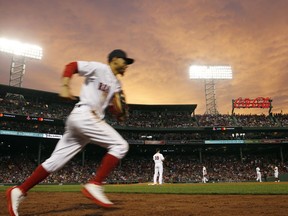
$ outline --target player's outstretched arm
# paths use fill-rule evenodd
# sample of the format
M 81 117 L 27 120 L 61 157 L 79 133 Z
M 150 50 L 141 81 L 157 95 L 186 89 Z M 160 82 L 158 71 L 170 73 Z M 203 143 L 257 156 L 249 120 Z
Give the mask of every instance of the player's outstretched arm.
M 63 77 L 65 78 L 62 78 L 62 84 L 59 94 L 59 96 L 65 98 L 69 99 L 76 100 L 77 98 L 71 94 L 70 89 L 70 84 L 69 86 L 70 80 L 71 79 L 67 77 Z
M 59 91 L 59 96 L 64 98 L 73 99 L 71 100 L 76 100 L 76 97 L 71 94 L 70 89 L 70 82 L 72 75 L 78 72 L 77 66 L 77 62 L 72 62 L 67 65 L 66 66 L 63 73 L 63 77 L 61 81 L 62 83 L 60 93 Z

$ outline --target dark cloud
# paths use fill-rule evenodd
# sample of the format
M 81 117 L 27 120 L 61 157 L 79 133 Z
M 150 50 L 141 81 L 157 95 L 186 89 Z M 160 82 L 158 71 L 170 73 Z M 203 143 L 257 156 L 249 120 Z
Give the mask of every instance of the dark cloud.
M 249 97 L 254 98 L 260 96 L 273 98 L 274 110 L 288 112 L 287 88 L 288 20 L 288 1 L 284 0 L 273 1 L 269 0 L 166 0 L 148 1 L 128 0 L 65 0 L 61 1 L 53 0 L 30 0 L 26 1 L 14 0 L 7 1 L 0 0 L 0 37 L 14 38 L 25 42 L 34 43 L 43 47 L 44 55 L 41 61 L 27 61 L 27 72 L 24 79 L 24 87 L 56 92 L 59 90 L 59 79 L 65 64 L 75 60 L 93 60 L 105 62 L 108 53 L 115 48 L 121 48 L 127 50 L 128 54 L 136 59 L 136 63 L 130 67 L 128 72 L 122 79 L 129 103 L 152 104 L 198 104 L 197 113 L 204 113 L 205 106 L 204 80 L 189 80 L 188 69 L 191 63 L 212 64 L 230 64 L 233 68 L 233 80 L 217 81 L 216 94 L 218 108 L 221 113 L 231 112 L 232 99 L 240 97 Z M 11 58 L 1 53 L 0 58 L 0 77 L 1 83 L 8 84 L 9 78 L 9 70 Z M 75 78 L 75 95 L 79 90 L 80 78 Z M 42 77 L 49 77 L 49 82 Z

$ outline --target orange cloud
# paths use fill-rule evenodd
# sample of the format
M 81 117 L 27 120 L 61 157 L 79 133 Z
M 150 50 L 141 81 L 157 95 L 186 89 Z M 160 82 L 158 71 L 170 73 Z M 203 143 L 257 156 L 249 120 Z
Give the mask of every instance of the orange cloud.
M 231 64 L 234 71 L 233 80 L 227 81 L 217 81 L 216 86 L 216 94 L 218 110 L 222 113 L 231 112 L 232 99 L 240 97 L 247 97 L 254 98 L 260 96 L 273 98 L 273 112 L 283 111 L 288 113 L 287 72 L 288 36 L 288 2 L 284 0 L 278 0 L 272 4 L 270 0 L 244 0 L 232 1 L 228 0 L 214 1 L 203 0 L 181 1 L 171 0 L 143 1 L 117 0 L 99 1 L 54 1 L 36 1 L 28 5 L 23 1 L 2 1 L 1 8 L 5 8 L 0 14 L 0 36 L 14 38 L 31 43 L 36 43 L 44 48 L 43 60 L 27 62 L 27 72 L 24 79 L 24 87 L 56 92 L 59 90 L 59 80 L 65 64 L 71 61 L 80 60 L 91 60 L 105 62 L 107 54 L 113 49 L 121 48 L 127 51 L 129 55 L 136 59 L 136 63 L 131 66 L 122 80 L 127 97 L 129 103 L 150 104 L 199 104 L 196 111 L 200 114 L 205 112 L 205 94 L 203 81 L 189 80 L 188 71 L 189 65 L 193 63 L 212 64 Z M 0 54 L 0 79 L 2 84 L 8 84 L 10 58 Z M 79 91 L 81 79 L 76 78 L 75 83 L 75 95 Z M 267 113 L 267 110 L 247 110 L 250 112 Z

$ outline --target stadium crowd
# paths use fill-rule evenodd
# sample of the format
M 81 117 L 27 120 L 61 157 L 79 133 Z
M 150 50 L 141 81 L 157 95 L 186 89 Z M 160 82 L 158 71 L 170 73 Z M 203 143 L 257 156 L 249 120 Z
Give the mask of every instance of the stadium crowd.
M 129 119 L 123 123 L 118 122 L 108 114 L 107 121 L 113 126 L 128 129 L 119 131 L 125 139 L 140 141 L 144 139 L 161 140 L 177 140 L 184 144 L 190 140 L 204 140 L 215 139 L 219 140 L 236 139 L 252 139 L 287 138 L 287 134 L 284 132 L 249 133 L 244 134 L 224 133 L 213 133 L 209 132 L 203 133 L 187 131 L 186 128 L 225 127 L 288 127 L 288 114 L 281 113 L 268 115 L 225 115 L 221 114 L 215 115 L 193 115 L 188 111 L 155 110 L 151 112 L 136 110 L 129 110 Z M 208 155 L 201 162 L 196 156 L 176 154 L 169 156 L 164 165 L 164 182 L 168 183 L 173 182 L 201 182 L 202 176 L 202 166 L 205 165 L 208 172 L 208 177 L 210 182 L 230 182 L 255 181 L 256 177 L 255 168 L 259 165 L 263 171 L 267 172 L 268 176 L 273 176 L 273 167 L 277 165 L 281 174 L 288 174 L 287 165 L 280 158 L 264 155 L 260 156 L 248 155 L 240 160 L 238 156 L 232 155 L 223 157 L 222 155 Z M 13 99 L 4 97 L 0 99 L 0 114 L 8 114 L 26 116 L 31 116 L 61 120 L 62 124 L 51 124 L 51 122 L 35 121 L 17 120 L 0 118 L 0 130 L 16 131 L 40 133 L 59 134 L 64 134 L 64 122 L 66 117 L 73 108 L 74 104 L 64 103 L 64 104 L 49 102 L 44 102 L 36 98 L 32 99 Z M 153 177 L 154 165 L 151 156 L 146 155 L 136 156 L 130 155 L 122 160 L 121 163 L 107 180 L 110 183 L 116 183 L 151 182 Z M 0 156 L 0 183 L 18 183 L 23 181 L 34 169 L 37 165 L 36 159 L 37 155 L 32 156 L 24 155 L 19 156 L 4 154 Z M 80 159 L 71 160 L 62 170 L 53 174 L 46 179 L 44 183 L 83 183 L 92 176 L 100 162 L 90 159 L 85 160 L 85 164 L 82 164 Z M 158 129 L 165 128 L 174 130 L 168 130 L 164 133 L 158 130 L 128 130 L 131 128 L 139 128 Z
M 144 140 L 148 139 L 153 140 L 177 141 L 181 140 L 182 144 L 189 143 L 189 141 L 210 140 L 224 140 L 247 139 L 271 139 L 269 138 L 278 139 L 288 139 L 287 133 L 283 132 L 274 133 L 276 132 L 254 133 L 211 133 L 208 131 L 204 133 L 194 132 L 193 133 L 185 131 L 171 131 L 163 133 L 156 130 L 147 132 L 148 131 L 136 131 L 122 130 L 118 132 L 127 140 L 134 141 Z M 1 130 L 29 132 L 37 133 L 56 134 L 62 135 L 64 132 L 64 125 L 58 125 L 46 124 L 42 122 L 30 122 L 9 121 L 5 120 L 0 121 L 0 126 Z
M 164 164 L 164 183 L 197 183 L 201 182 L 202 176 L 202 166 L 205 165 L 208 171 L 208 177 L 209 181 L 214 183 L 221 182 L 237 182 L 256 181 L 256 176 L 255 167 L 260 166 L 262 173 L 267 172 L 267 176 L 273 176 L 273 167 L 277 164 L 280 174 L 288 174 L 288 164 L 282 163 L 273 157 L 267 156 L 262 156 L 248 155 L 241 162 L 236 155 L 231 155 L 227 157 L 211 155 L 206 157 L 201 164 L 198 159 L 185 155 L 175 154 L 177 155 L 170 155 L 166 160 Z M 107 183 L 131 183 L 152 182 L 154 169 L 154 163 L 151 155 L 141 156 L 131 156 L 124 158 L 121 163 L 107 179 Z M 31 155 L 28 157 L 23 154 L 21 157 L 11 156 L 4 156 L 0 157 L 0 183 L 10 183 L 17 184 L 25 180 L 37 166 L 36 160 L 31 160 Z M 86 160 L 84 165 L 81 160 L 73 159 L 64 168 L 48 177 L 43 183 L 53 183 L 57 184 L 72 183 L 85 183 L 94 173 L 100 162 L 96 160 Z
M 208 127 L 218 126 L 229 127 L 233 126 L 252 127 L 284 127 L 288 126 L 288 114 L 284 114 L 280 113 L 268 115 L 236 114 L 231 115 L 223 114 L 213 115 L 207 114 L 191 116 L 191 112 L 187 111 L 161 111 L 145 112 L 137 110 L 133 110 L 129 112 L 129 119 L 123 123 L 117 121 L 109 115 L 107 115 L 107 120 L 114 126 L 118 125 L 122 126 L 146 128 L 176 128 L 199 127 Z M 4 98 L 0 98 L 0 113 L 17 114 L 15 115 L 32 116 L 64 120 L 73 108 L 74 104 L 62 103 L 64 104 L 42 102 L 37 100 L 37 101 Z

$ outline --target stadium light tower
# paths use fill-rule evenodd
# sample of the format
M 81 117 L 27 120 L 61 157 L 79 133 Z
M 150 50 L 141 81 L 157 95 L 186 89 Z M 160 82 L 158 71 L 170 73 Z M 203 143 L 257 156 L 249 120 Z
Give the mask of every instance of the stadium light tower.
M 214 115 L 218 114 L 216 103 L 216 101 L 215 80 L 228 79 L 232 79 L 232 70 L 231 66 L 228 65 L 218 66 L 196 65 L 191 65 L 189 69 L 189 73 L 190 79 L 200 79 L 205 80 L 205 89 L 206 109 L 206 113 Z
M 3 52 L 7 53 L 12 55 L 12 60 L 10 70 L 10 74 L 9 85 L 11 86 L 18 87 L 22 87 L 23 80 L 25 72 L 25 64 L 27 59 L 36 59 L 40 60 L 42 57 L 42 48 L 38 46 L 25 43 L 22 43 L 18 41 L 6 39 L 7 38 L 0 38 L 0 51 Z

